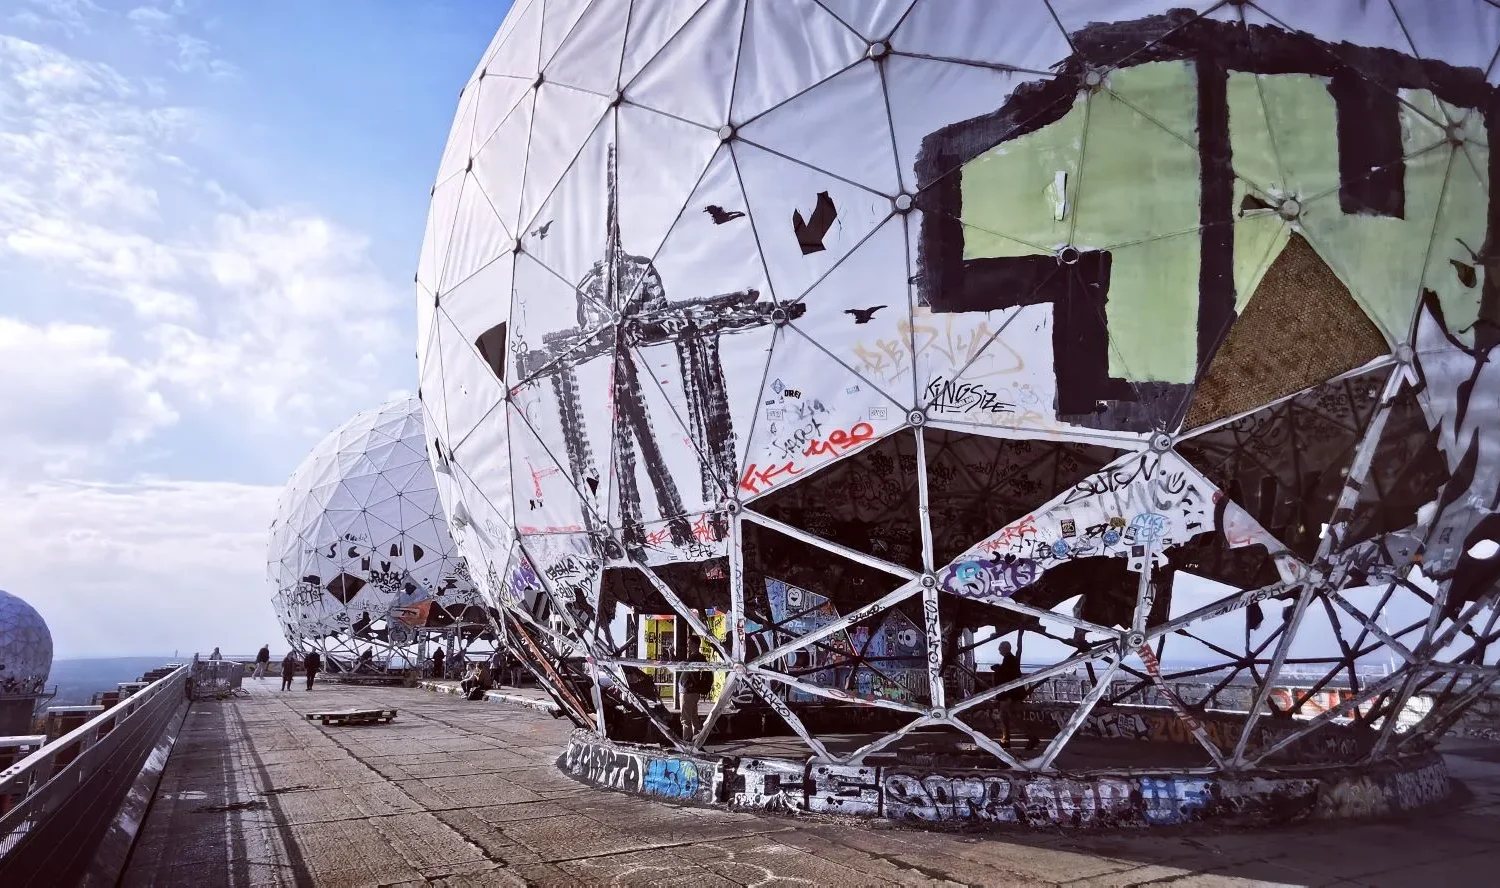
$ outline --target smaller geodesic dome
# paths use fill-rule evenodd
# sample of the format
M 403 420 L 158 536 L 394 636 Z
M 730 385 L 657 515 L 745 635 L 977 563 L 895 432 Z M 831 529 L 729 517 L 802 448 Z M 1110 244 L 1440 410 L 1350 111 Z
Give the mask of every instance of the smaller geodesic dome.
M 42 616 L 26 601 L 0 589 L 0 696 L 33 696 L 41 693 L 49 675 L 53 657 L 53 645 L 50 632 Z
M 443 636 L 463 646 L 479 638 L 492 639 L 491 619 L 450 536 L 424 445 L 420 403 L 415 399 L 400 399 L 359 414 L 324 438 L 295 470 L 281 498 L 270 531 L 268 571 L 276 614 L 288 641 L 298 650 L 317 649 L 333 669 L 354 668 L 362 654 L 369 652 L 372 669 L 412 661 L 421 642 Z

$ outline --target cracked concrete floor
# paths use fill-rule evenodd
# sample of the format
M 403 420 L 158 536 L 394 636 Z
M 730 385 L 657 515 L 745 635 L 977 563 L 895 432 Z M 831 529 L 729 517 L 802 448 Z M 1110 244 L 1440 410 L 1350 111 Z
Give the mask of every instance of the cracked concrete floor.
M 554 769 L 570 724 L 535 712 L 416 690 L 322 686 L 283 693 L 251 680 L 249 698 L 193 704 L 124 878 L 124 885 L 183 886 L 607 885 L 926 884 L 1115 886 L 1167 883 L 1189 886 L 1269 884 L 1458 886 L 1495 884 L 1500 863 L 1500 745 L 1473 741 L 1448 749 L 1451 770 L 1465 785 L 1458 802 L 1440 814 L 1401 822 L 1306 827 L 1280 831 L 1200 831 L 1180 834 L 942 833 L 889 826 L 755 815 L 678 806 L 585 788 Z M 401 715 L 389 725 L 325 728 L 302 717 L 308 710 L 393 705 Z

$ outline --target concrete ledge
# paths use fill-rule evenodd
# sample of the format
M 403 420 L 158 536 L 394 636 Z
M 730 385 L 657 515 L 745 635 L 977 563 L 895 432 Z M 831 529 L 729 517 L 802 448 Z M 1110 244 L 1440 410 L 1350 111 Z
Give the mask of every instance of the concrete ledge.
M 556 715 L 561 714 L 561 709 L 555 702 L 549 699 L 536 698 L 500 691 L 486 691 L 485 696 L 486 702 L 517 706 L 527 708 L 550 715 Z
M 528 696 L 522 693 L 490 690 L 484 693 L 485 702 L 505 705 L 518 706 L 551 715 L 561 714 L 561 709 L 555 702 L 549 699 Z M 423 680 L 418 683 L 418 687 L 425 690 L 457 696 L 464 696 L 458 683 L 434 680 Z
M 788 760 L 684 756 L 661 748 L 613 742 L 576 729 L 558 764 L 565 773 L 596 787 L 691 803 L 765 812 L 832 814 L 928 824 L 1006 823 L 1033 826 L 1081 828 L 1139 828 L 1211 821 L 1223 825 L 1283 825 L 1315 820 L 1362 819 L 1416 811 L 1443 802 L 1452 792 L 1446 763 L 1434 752 L 1359 768 L 1328 768 L 1291 774 L 1262 772 L 1231 776 L 1173 773 L 1063 776 L 1031 774 L 1012 770 L 946 770 L 915 766 L 850 766 Z

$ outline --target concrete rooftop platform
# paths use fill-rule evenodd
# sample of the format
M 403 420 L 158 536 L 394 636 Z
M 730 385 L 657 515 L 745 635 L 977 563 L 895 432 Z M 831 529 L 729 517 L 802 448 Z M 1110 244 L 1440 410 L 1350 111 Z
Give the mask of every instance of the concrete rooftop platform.
M 1249 884 L 1431 886 L 1491 885 L 1500 866 L 1500 744 L 1463 740 L 1447 750 L 1451 774 L 1465 784 L 1452 807 L 1437 815 L 1397 822 L 1305 828 L 1296 831 L 1068 834 L 999 832 L 952 834 L 812 818 L 797 819 L 677 806 L 583 787 L 554 769 L 572 725 L 528 709 L 474 702 L 418 689 L 319 686 L 279 693 L 277 681 L 251 682 L 249 698 L 193 703 L 123 881 L 131 886 L 609 885 L 919 884 L 1228 886 Z M 324 728 L 302 717 L 311 710 L 395 706 L 401 715 L 389 725 Z

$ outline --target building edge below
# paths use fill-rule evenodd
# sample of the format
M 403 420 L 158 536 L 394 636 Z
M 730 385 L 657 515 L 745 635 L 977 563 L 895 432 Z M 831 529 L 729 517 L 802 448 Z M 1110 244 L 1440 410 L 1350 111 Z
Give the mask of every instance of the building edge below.
M 992 823 L 1071 828 L 1146 828 L 1207 822 L 1241 826 L 1289 825 L 1314 820 L 1364 819 L 1403 814 L 1429 808 L 1448 799 L 1453 789 L 1445 762 L 1435 751 L 1357 767 L 1337 767 L 1292 773 L 1253 772 L 1235 776 L 1176 773 L 1059 776 L 1005 770 L 947 769 L 894 765 L 849 766 L 782 759 L 685 756 L 666 749 L 609 741 L 579 728 L 556 764 L 565 773 L 591 786 L 679 802 L 761 812 L 855 816 L 910 824 L 962 826 Z

